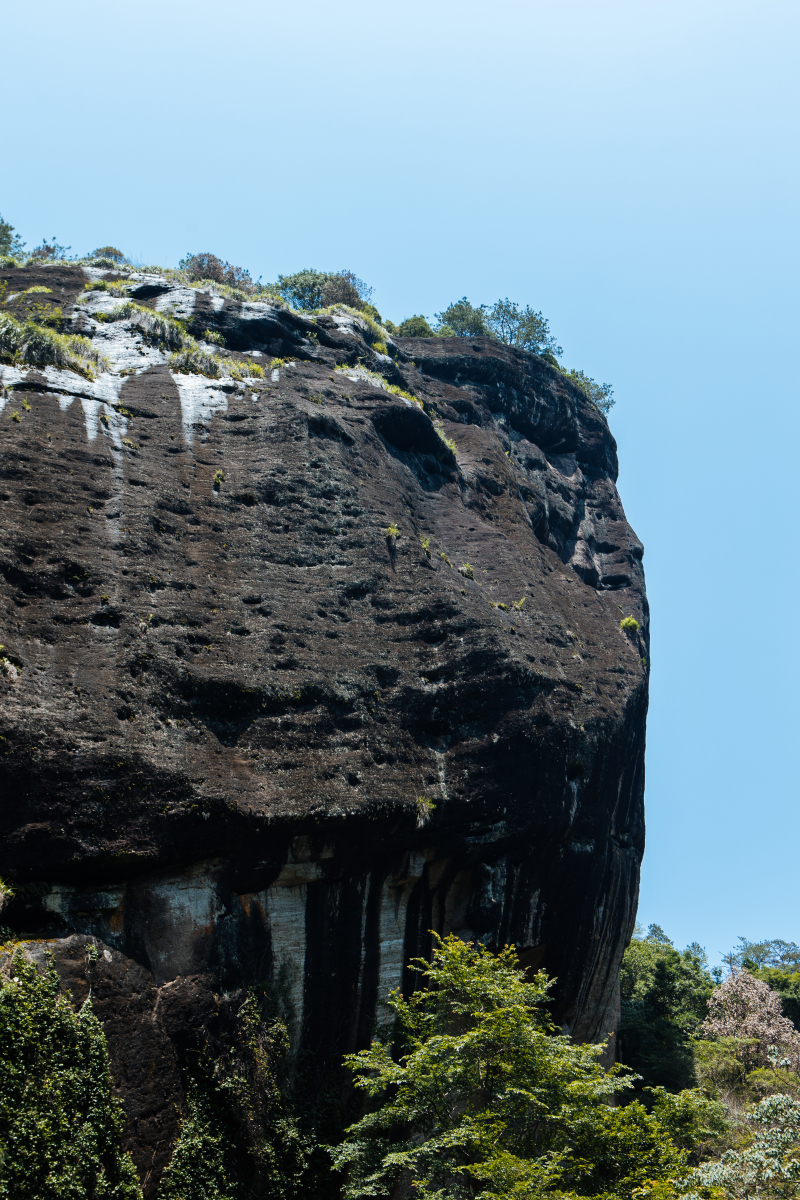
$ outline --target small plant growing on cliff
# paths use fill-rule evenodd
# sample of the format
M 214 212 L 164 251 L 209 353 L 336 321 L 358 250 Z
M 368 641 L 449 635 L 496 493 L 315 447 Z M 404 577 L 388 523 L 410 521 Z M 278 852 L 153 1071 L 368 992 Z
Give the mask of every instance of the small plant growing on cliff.
M 435 802 L 429 797 L 425 795 L 421 795 L 416 798 L 415 804 L 417 816 L 417 828 L 420 828 L 427 824 L 436 808 Z
M 475 579 L 474 568 L 468 563 L 464 563 L 459 569 L 459 574 L 466 578 L 473 580 Z
M 206 329 L 203 334 L 203 340 L 221 347 L 225 347 L 225 340 L 223 335 L 218 331 L 213 331 L 209 329 Z
M 388 541 L 392 541 L 401 535 L 398 527 L 395 523 L 391 523 L 385 530 L 385 536 Z
M 114 1097 L 105 1037 L 88 1001 L 78 1012 L 61 993 L 58 976 L 51 964 L 42 974 L 18 950 L 10 963 L 9 976 L 0 982 L 0 1145 L 3 1149 L 0 1171 L 2 1195 L 12 1200 L 59 1200 L 63 1197 L 124 1200 L 142 1200 L 134 1164 L 121 1148 L 122 1114 L 120 1102 Z
M 640 626 L 638 621 L 631 616 L 625 616 L 620 621 L 620 627 L 624 632 L 630 636 L 638 634 Z
M 431 556 L 430 547 L 432 537 L 428 536 L 424 538 L 420 538 L 420 543 L 423 550 L 428 558 L 432 557 Z
M 213 480 L 213 488 L 215 491 L 219 491 L 222 483 L 225 481 L 225 475 L 223 470 L 217 470 L 214 475 Z

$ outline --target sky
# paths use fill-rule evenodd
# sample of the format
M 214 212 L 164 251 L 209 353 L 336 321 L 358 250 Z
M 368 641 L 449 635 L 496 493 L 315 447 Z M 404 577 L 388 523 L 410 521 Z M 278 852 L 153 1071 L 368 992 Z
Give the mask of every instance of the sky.
M 88 0 L 34 0 L 4 9 L 3 130 L 0 158 L 0 211 L 30 245 L 54 236 L 80 254 L 110 242 L 138 261 L 173 265 L 188 252 L 210 251 L 268 280 L 306 266 L 352 270 L 372 285 L 378 310 L 396 322 L 417 311 L 430 316 L 464 294 L 475 304 L 507 296 L 544 312 L 564 350 L 563 362 L 615 387 L 611 426 L 620 446 L 620 492 L 630 521 L 643 541 L 652 619 L 652 670 L 646 793 L 648 833 L 638 919 L 661 924 L 679 947 L 698 940 L 716 963 L 740 937 L 800 939 L 796 875 L 800 838 L 796 601 L 799 557 L 794 455 L 798 440 L 798 146 L 800 5 L 772 0 L 557 0 L 319 2 L 139 0 L 135 6 Z

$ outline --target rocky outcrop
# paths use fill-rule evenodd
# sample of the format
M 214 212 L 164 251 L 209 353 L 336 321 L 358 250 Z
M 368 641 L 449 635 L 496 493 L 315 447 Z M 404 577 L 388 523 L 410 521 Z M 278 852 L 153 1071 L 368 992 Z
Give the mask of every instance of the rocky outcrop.
M 482 339 L 376 339 L 366 322 L 344 309 L 313 320 L 261 303 L 243 303 L 143 274 L 118 281 L 142 308 L 179 317 L 213 362 L 216 378 L 178 372 L 164 340 L 138 313 L 112 321 L 121 295 L 84 288 L 101 271 L 54 267 L 0 272 L 11 296 L 44 285 L 108 363 L 93 380 L 53 366 L 0 366 L 0 591 L 2 607 L 0 874 L 17 887 L 2 921 L 53 948 L 65 975 L 85 979 L 85 939 L 99 942 L 94 989 L 130 1118 L 129 1139 L 150 1188 L 167 1158 L 181 1104 L 180 1059 L 185 1042 L 218 1019 L 224 999 L 255 981 L 280 978 L 290 1003 L 293 1042 L 313 1052 L 319 1078 L 337 1069 L 342 1051 L 367 1043 L 389 988 L 414 986 L 404 964 L 430 947 L 431 930 L 519 946 L 523 961 L 556 975 L 556 1016 L 576 1038 L 600 1040 L 613 1028 L 619 960 L 634 919 L 642 848 L 648 625 L 639 542 L 625 520 L 615 486 L 617 453 L 606 419 L 568 379 L 534 355 Z M 640 621 L 639 635 L 620 630 L 623 614 Z

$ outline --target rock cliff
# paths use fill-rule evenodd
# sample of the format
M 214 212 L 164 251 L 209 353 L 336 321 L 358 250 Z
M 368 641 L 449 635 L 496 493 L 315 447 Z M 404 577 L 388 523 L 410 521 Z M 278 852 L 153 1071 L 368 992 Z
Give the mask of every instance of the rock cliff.
M 227 998 L 254 981 L 281 978 L 291 1001 L 293 1042 L 312 1052 L 319 1078 L 336 1071 L 342 1052 L 367 1042 L 389 988 L 412 985 L 403 965 L 430 947 L 430 929 L 519 946 L 523 961 L 556 975 L 556 1016 L 576 1038 L 601 1040 L 614 1028 L 617 968 L 635 913 L 642 850 L 648 623 L 639 542 L 626 522 L 616 490 L 616 447 L 604 417 L 566 377 L 536 356 L 485 339 L 379 339 L 370 324 L 344 308 L 315 318 L 175 284 L 166 277 L 56 266 L 0 271 L 13 310 L 31 287 L 48 288 L 68 322 L 106 361 L 84 376 L 61 366 L 0 365 L 1 614 L 0 874 L 17 888 L 2 922 L 51 950 L 79 998 L 86 992 L 86 939 L 99 943 L 92 984 L 129 1120 L 127 1136 L 150 1191 L 170 1153 L 182 1101 L 181 1054 L 200 1028 L 211 1028 Z M 181 373 L 171 356 L 184 330 L 198 339 L 209 375 Z M 620 630 L 624 614 L 640 621 L 638 635 Z

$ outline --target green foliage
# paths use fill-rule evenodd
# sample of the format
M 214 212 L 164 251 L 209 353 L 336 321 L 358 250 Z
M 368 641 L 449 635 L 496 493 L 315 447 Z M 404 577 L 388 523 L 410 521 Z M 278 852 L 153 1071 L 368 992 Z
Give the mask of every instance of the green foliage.
M 275 1004 L 264 989 L 252 988 L 237 1011 L 229 1048 L 214 1060 L 208 1056 L 201 1064 L 190 1090 L 189 1110 L 159 1192 L 159 1200 L 237 1200 L 256 1195 L 262 1200 L 297 1200 L 308 1194 L 313 1175 L 311 1160 L 315 1142 L 302 1132 L 294 1112 L 287 1073 L 288 1036 L 285 1024 L 276 1013 Z
M 420 314 L 406 318 L 394 331 L 398 336 L 407 337 L 434 337 L 434 331 L 424 316 Z
M 48 244 L 47 240 L 43 238 L 42 243 L 33 250 L 30 257 L 35 262 L 42 263 L 69 260 L 67 253 L 72 247 L 60 245 L 54 235 L 52 239 Z
M 195 1087 L 190 1092 L 187 1117 L 182 1124 L 179 1138 L 174 1148 L 170 1163 L 163 1174 L 157 1200 L 239 1200 L 241 1194 L 236 1181 L 236 1166 L 231 1150 L 230 1132 L 216 1108 L 200 1090 Z
M 631 616 L 626 616 L 620 620 L 620 628 L 626 633 L 633 635 L 637 634 L 640 628 L 639 623 L 636 619 Z
M 464 296 L 462 299 L 451 304 L 440 313 L 435 314 L 438 323 L 436 332 L 441 336 L 473 337 L 478 336 L 492 336 L 487 323 L 487 305 L 482 305 L 475 307 Z
M 348 1171 L 344 1194 L 349 1200 L 393 1194 L 404 1174 L 417 1196 L 429 1200 L 472 1196 L 493 1199 L 552 1195 L 630 1197 L 656 1179 L 670 1179 L 681 1171 L 687 1155 L 670 1137 L 668 1125 L 637 1101 L 618 1108 L 608 1104 L 612 1097 L 632 1085 L 620 1066 L 605 1070 L 599 1062 L 603 1046 L 576 1045 L 552 1029 L 546 1010 L 550 983 L 541 971 L 532 981 L 518 966 L 513 946 L 496 955 L 451 936 L 437 944 L 431 963 L 419 959 L 412 965 L 425 984 L 407 1000 L 394 991 L 389 1002 L 397 1022 L 397 1059 L 384 1041 L 346 1059 L 358 1087 L 372 1102 L 369 1112 L 347 1130 L 345 1140 L 332 1151 L 335 1165 Z
M 249 293 L 252 288 L 252 279 L 249 271 L 222 260 L 209 252 L 195 254 L 187 254 L 179 263 L 179 270 L 184 271 L 190 281 L 208 281 L 240 288 Z
M 15 259 L 22 258 L 24 251 L 24 243 L 15 232 L 14 227 L 0 216 L 0 256 Z
M 185 323 L 167 314 L 158 312 L 131 301 L 127 301 L 109 313 L 97 313 L 94 318 L 101 322 L 114 322 L 122 320 L 129 320 L 132 326 L 140 331 L 148 342 L 164 348 L 180 349 L 187 345 L 196 346 L 194 340 L 187 334 Z
M 621 973 L 622 1013 L 620 1027 L 620 1055 L 629 1066 L 643 1077 L 643 1086 L 662 1086 L 674 1091 L 692 1087 L 696 1083 L 692 1043 L 706 1014 L 707 1002 L 714 988 L 714 980 L 708 970 L 705 955 L 699 947 L 693 946 L 679 953 L 659 927 L 652 924 L 646 936 L 637 930 L 623 958 Z
M 496 302 L 487 313 L 486 322 L 490 334 L 503 343 L 523 348 L 540 355 L 546 351 L 555 357 L 562 353 L 549 329 L 549 322 L 540 312 L 536 312 L 527 305 L 523 310 L 515 303 L 506 298 Z
M 400 531 L 398 526 L 393 522 L 385 529 L 385 536 L 387 540 L 393 539 L 400 536 Z
M 600 384 L 581 370 L 574 369 L 565 372 L 566 376 L 579 386 L 593 404 L 606 415 L 614 405 L 613 388 L 609 383 Z
M 127 263 L 127 259 L 123 252 L 117 248 L 112 246 L 104 246 L 94 250 L 89 256 L 92 259 L 97 259 L 110 260 L 112 263 L 121 265 Z
M 279 276 L 276 288 L 287 304 L 300 311 L 313 311 L 334 305 L 343 304 L 357 310 L 364 308 L 370 309 L 374 319 L 380 323 L 379 313 L 368 302 L 373 290 L 350 271 L 330 272 L 321 272 L 311 268 L 307 268 L 293 274 Z
M 18 365 L 24 364 L 41 367 L 51 365 L 73 371 L 89 379 L 94 378 L 94 369 L 108 367 L 107 361 L 93 348 L 88 338 L 75 335 L 63 335 L 45 328 L 30 319 L 23 324 L 9 314 L 0 314 L 0 361 Z
M 0 1196 L 5 1200 L 142 1200 L 134 1165 L 120 1147 L 122 1116 L 119 1102 L 113 1096 L 107 1049 L 103 1031 L 88 1002 L 76 1013 L 67 999 L 59 994 L 59 979 L 51 963 L 41 975 L 19 950 L 11 961 L 10 978 L 0 982 Z
M 734 1200 L 750 1200 L 755 1197 L 791 1200 L 797 1196 L 800 1179 L 800 1158 L 797 1153 L 800 1142 L 800 1100 L 781 1094 L 763 1100 L 744 1116 L 750 1133 L 745 1147 L 728 1150 L 719 1160 L 701 1164 L 684 1181 L 681 1190 L 687 1197 L 698 1199 L 708 1189 L 714 1189 L 717 1196 L 721 1194 Z

